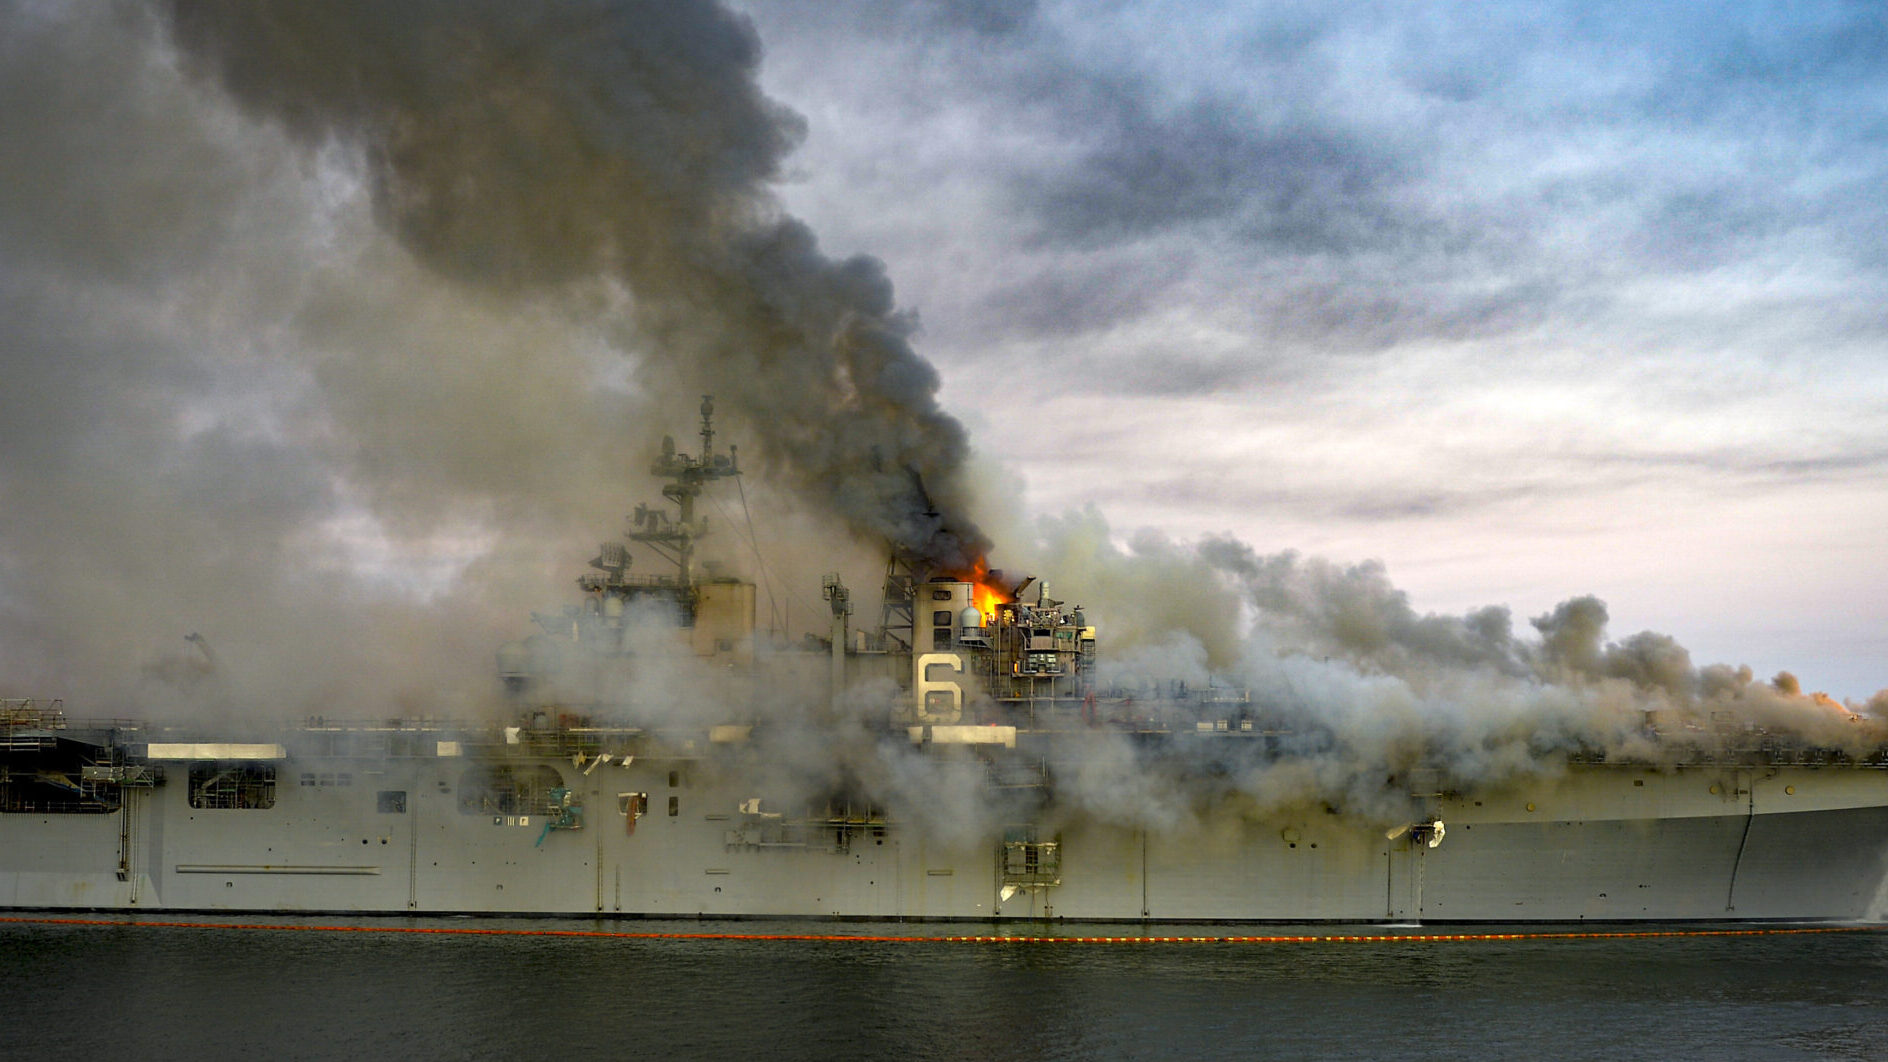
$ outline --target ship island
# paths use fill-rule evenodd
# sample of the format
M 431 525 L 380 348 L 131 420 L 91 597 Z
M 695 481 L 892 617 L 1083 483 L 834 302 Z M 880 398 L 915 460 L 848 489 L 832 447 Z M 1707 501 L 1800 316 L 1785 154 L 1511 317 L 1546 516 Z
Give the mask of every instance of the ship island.
M 1173 681 L 1123 688 L 1102 678 L 1099 626 L 1038 582 L 985 567 L 938 572 L 892 549 L 875 624 L 855 616 L 852 590 L 836 575 L 820 579 L 831 624 L 794 640 L 758 629 L 756 583 L 697 562 L 698 497 L 742 472 L 735 449 L 715 450 L 712 401 L 703 400 L 698 455 L 666 442 L 651 466 L 664 502 L 641 506 L 577 581 L 581 602 L 532 618 L 533 634 L 497 648 L 495 675 L 508 715 L 499 720 L 309 718 L 221 731 L 153 720 L 69 718 L 60 700 L 0 701 L 0 908 L 42 910 L 981 921 L 1208 922 L 1429 922 L 1874 921 L 1888 908 L 1888 734 L 1861 716 L 1839 744 L 1721 718 L 1651 719 L 1630 751 L 1580 747 L 1555 752 L 1551 766 L 1496 781 L 1462 779 L 1419 755 L 1370 783 L 1366 805 L 1322 799 L 1256 801 L 1235 782 L 1242 772 L 1288 765 L 1329 739 L 1229 683 Z M 1186 795 L 1182 815 L 1133 815 L 1154 785 Z

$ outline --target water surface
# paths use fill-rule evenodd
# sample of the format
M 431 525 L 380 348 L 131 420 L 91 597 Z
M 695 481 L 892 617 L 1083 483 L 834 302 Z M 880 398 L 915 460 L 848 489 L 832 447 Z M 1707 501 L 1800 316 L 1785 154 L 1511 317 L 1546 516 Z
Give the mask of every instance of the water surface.
M 603 1058 L 954 1059 L 1186 1059 L 1203 1058 L 1888 1059 L 1888 932 L 1769 935 L 1435 940 L 1449 928 L 1337 931 L 1402 934 L 1403 939 L 1366 942 L 1048 943 L 867 940 L 871 936 L 943 937 L 967 933 L 963 927 L 733 923 L 355 919 L 368 929 L 525 929 L 523 934 L 244 929 L 135 925 L 0 924 L 0 987 L 10 1011 L 0 1028 L 0 1056 L 39 1059 L 59 1057 L 359 1059 L 392 1054 L 445 1059 Z M 832 935 L 838 939 L 733 939 L 542 935 L 541 931 Z M 1145 932 L 1193 935 L 1327 933 L 1333 930 L 1153 928 Z M 1125 933 L 1120 927 L 1056 927 L 1058 935 Z M 326 925 L 338 920 L 242 919 L 245 924 Z

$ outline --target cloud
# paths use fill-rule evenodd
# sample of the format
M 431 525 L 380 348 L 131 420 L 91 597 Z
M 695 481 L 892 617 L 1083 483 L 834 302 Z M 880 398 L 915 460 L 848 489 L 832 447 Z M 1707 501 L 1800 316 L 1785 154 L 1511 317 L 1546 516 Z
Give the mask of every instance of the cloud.
M 1082 247 L 1132 241 L 1154 232 L 1203 223 L 1232 224 L 1243 238 L 1288 254 L 1339 253 L 1375 243 L 1409 223 L 1374 200 L 1394 181 L 1395 160 L 1387 153 L 1329 127 L 1263 129 L 1261 116 L 1241 113 L 1226 101 L 1197 101 L 1163 115 L 1152 110 L 1150 85 L 1086 85 L 1092 103 L 1058 116 L 1082 148 L 1057 172 L 1022 174 L 1017 179 L 1018 212 L 1034 221 L 1036 238 Z
M 1775 312 L 1761 287 L 1723 291 L 1727 265 L 1760 278 L 1849 260 L 1827 274 L 1831 305 L 1801 323 L 1822 336 L 1844 327 L 1881 335 L 1880 321 L 1843 323 L 1881 281 L 1878 264 L 1859 277 L 1846 267 L 1880 251 L 1880 171 L 1878 63 L 1845 41 L 1880 29 L 1868 15 L 1839 8 L 1793 10 L 1560 6 L 1497 14 L 1284 6 L 1240 13 L 1079 5 L 1036 12 L 1024 30 L 968 46 L 955 36 L 874 37 L 834 87 L 796 58 L 802 46 L 832 47 L 824 31 L 801 30 L 774 4 L 754 2 L 775 54 L 797 76 L 782 90 L 811 102 L 856 144 L 812 144 L 836 158 L 877 155 L 847 172 L 868 202 L 880 181 L 921 188 L 952 184 L 949 245 L 988 267 L 925 280 L 921 296 L 937 338 L 940 304 L 952 310 L 942 335 L 948 347 L 1061 338 L 1088 345 L 1179 304 L 1216 317 L 1248 306 L 1237 327 L 1308 357 L 1421 343 L 1526 339 L 1571 326 L 1622 345 L 1662 343 L 1689 327 L 1749 335 L 1750 318 Z M 1639 305 L 1646 278 L 1725 294 L 1706 309 Z M 900 260 L 915 222 L 875 226 L 883 254 Z M 1648 314 L 1680 312 L 1669 328 Z

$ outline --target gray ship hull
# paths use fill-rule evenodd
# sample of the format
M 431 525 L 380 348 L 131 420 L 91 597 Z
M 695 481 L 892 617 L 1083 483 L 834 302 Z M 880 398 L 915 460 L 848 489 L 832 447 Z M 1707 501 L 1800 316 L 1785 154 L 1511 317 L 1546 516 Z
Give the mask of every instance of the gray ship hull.
M 760 817 L 740 771 L 657 759 L 583 772 L 566 757 L 514 761 L 557 772 L 582 810 L 580 828 L 546 829 L 543 814 L 488 814 L 463 800 L 467 759 L 418 757 L 402 761 L 285 761 L 269 807 L 193 807 L 185 784 L 126 789 L 118 812 L 0 814 L 0 907 L 168 911 L 1001 920 L 1005 919 L 1286 921 L 1873 920 L 1882 916 L 1888 867 L 1888 772 L 1856 766 L 1671 767 L 1571 765 L 1561 777 L 1481 792 L 1435 795 L 1424 809 L 1447 828 L 1435 845 L 1324 808 L 1260 813 L 1231 801 L 1199 812 L 1193 822 L 1154 829 L 1077 817 L 1053 823 L 1053 863 L 1020 870 L 999 832 L 947 838 L 895 822 L 837 818 L 782 831 Z
M 1014 582 L 977 557 L 966 571 L 932 571 L 907 547 L 890 551 L 878 630 L 852 629 L 852 594 L 836 574 L 821 585 L 832 614 L 825 637 L 758 630 L 756 584 L 695 564 L 695 500 L 709 484 L 741 474 L 733 451 L 715 452 L 711 400 L 702 402 L 699 457 L 666 444 L 651 466 L 669 506 L 639 506 L 625 535 L 603 543 L 577 582 L 583 601 L 532 618 L 538 632 L 499 647 L 495 660 L 510 727 L 408 719 L 342 724 L 317 716 L 253 743 L 121 720 L 67 726 L 59 701 L 0 700 L 0 907 L 127 910 L 694 917 L 1286 921 L 1876 920 L 1888 867 L 1888 730 L 1822 698 L 1801 698 L 1807 730 L 1767 729 L 1731 710 L 1595 703 L 1595 720 L 1563 734 L 1406 734 L 1375 752 L 1352 748 L 1322 720 L 1252 704 L 1248 691 L 1198 679 L 1101 683 L 1097 627 L 1031 577 Z M 1476 744 L 1527 778 L 1478 787 L 1449 779 L 1423 748 Z M 651 552 L 672 571 L 632 569 L 632 547 Z M 1238 787 L 1290 795 L 1260 807 Z M 210 673 L 216 665 L 203 639 L 190 636 Z

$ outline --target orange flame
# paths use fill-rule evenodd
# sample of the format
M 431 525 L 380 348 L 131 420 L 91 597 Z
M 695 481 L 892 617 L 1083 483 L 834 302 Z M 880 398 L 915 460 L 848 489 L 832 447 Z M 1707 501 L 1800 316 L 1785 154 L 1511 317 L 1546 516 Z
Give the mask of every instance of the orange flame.
M 975 605 L 988 621 L 994 622 L 997 607 L 1010 600 L 1009 596 L 998 588 L 985 583 L 976 583 L 973 588 L 973 601 Z
M 997 607 L 1014 599 L 1007 588 L 990 581 L 990 570 L 986 559 L 979 558 L 971 571 L 958 576 L 961 580 L 972 584 L 972 599 L 975 606 L 983 615 L 987 623 L 994 623 Z

